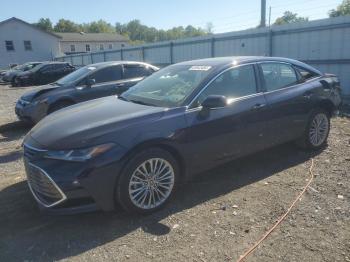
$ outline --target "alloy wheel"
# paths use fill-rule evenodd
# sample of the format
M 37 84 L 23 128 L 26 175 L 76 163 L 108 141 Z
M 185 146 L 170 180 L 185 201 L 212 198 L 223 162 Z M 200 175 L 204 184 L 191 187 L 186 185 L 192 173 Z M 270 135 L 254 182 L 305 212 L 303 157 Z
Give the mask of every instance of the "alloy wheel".
M 309 131 L 309 135 L 310 143 L 314 146 L 316 147 L 321 145 L 322 144 L 323 144 L 327 137 L 329 130 L 329 123 L 328 118 L 324 113 L 320 113 L 316 115 L 315 116 L 312 121 L 311 124 Z
M 152 158 L 145 161 L 138 166 L 133 173 L 130 179 L 129 186 L 129 195 L 131 200 L 133 204 L 139 208 L 144 209 L 150 209 L 155 208 L 159 206 L 167 200 L 171 193 L 174 186 L 175 178 L 174 170 L 172 166 L 169 162 L 164 159 L 160 158 Z

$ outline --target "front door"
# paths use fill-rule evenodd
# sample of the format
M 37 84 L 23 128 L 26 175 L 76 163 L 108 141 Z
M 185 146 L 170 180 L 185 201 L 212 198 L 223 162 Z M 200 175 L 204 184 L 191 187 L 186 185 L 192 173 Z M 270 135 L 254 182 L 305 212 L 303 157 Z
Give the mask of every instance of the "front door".
M 188 110 L 186 114 L 186 119 L 188 123 L 187 135 L 188 141 L 191 145 L 188 149 L 193 148 L 193 152 L 187 152 L 191 158 L 192 167 L 200 171 L 202 167 L 216 166 L 219 163 L 224 162 L 263 148 L 264 144 L 265 120 L 265 109 L 266 103 L 264 95 L 259 90 L 256 79 L 256 71 L 253 65 L 245 65 L 232 68 L 219 75 L 214 81 L 210 83 L 194 102 L 194 106 L 200 106 Z M 201 109 L 200 104 L 210 95 L 222 95 L 228 98 L 229 104 L 225 107 L 210 110 L 209 114 L 204 117 L 201 114 Z
M 81 88 L 77 98 L 79 102 L 98 98 L 118 94 L 119 89 L 123 88 L 122 81 L 122 69 L 121 65 L 115 65 L 117 66 L 112 66 L 104 68 L 90 74 L 87 78 L 95 80 L 95 84 L 90 87 L 87 87 L 86 84 L 87 79 L 83 80 L 80 85 L 84 88 Z

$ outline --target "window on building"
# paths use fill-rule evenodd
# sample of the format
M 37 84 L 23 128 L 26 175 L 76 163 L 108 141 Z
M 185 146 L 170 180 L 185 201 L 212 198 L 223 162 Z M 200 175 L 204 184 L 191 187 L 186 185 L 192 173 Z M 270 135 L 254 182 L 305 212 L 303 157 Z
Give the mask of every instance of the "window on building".
M 70 45 L 70 48 L 71 52 L 75 52 L 75 45 Z
M 28 40 L 24 40 L 24 49 L 27 51 L 31 51 L 32 50 L 32 46 L 31 41 Z
M 100 50 L 104 50 L 104 45 L 102 44 L 100 44 L 99 48 Z
M 89 44 L 86 44 L 86 52 L 90 52 L 91 51 L 90 46 Z
M 125 44 L 121 44 L 121 47 L 125 47 Z
M 109 49 L 113 49 L 113 44 L 109 44 Z
M 13 41 L 5 41 L 6 49 L 8 51 L 14 51 L 15 50 L 14 47 Z

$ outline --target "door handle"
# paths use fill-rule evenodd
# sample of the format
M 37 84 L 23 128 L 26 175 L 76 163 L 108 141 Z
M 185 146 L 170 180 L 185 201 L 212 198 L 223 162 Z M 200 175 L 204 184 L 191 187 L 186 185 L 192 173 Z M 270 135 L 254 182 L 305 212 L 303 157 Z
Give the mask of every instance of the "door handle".
M 251 108 L 254 110 L 257 110 L 265 107 L 267 105 L 265 104 L 261 104 L 259 103 L 255 105 Z

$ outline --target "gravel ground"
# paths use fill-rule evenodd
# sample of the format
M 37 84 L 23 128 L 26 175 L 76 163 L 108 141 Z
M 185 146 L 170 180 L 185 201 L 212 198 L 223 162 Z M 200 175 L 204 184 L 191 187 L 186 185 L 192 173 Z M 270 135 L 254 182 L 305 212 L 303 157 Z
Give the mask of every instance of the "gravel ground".
M 181 187 L 176 195 L 166 208 L 152 215 L 146 216 L 134 216 L 118 211 L 109 213 L 97 212 L 71 216 L 50 216 L 40 213 L 27 187 L 21 157 L 21 141 L 30 128 L 17 121 L 14 112 L 14 104 L 20 95 L 30 88 L 11 88 L 0 85 L 0 261 L 50 261 L 54 260 L 89 261 L 234 261 L 260 238 L 286 210 L 308 181 L 311 156 L 315 162 L 314 173 L 316 175 L 309 189 L 280 226 L 248 257 L 247 261 L 350 261 L 350 182 L 349 178 L 350 166 L 350 122 L 348 118 L 336 118 L 332 120 L 332 127 L 328 147 L 319 152 L 310 153 L 299 150 L 289 143 L 233 162 L 200 175 L 191 182 Z

